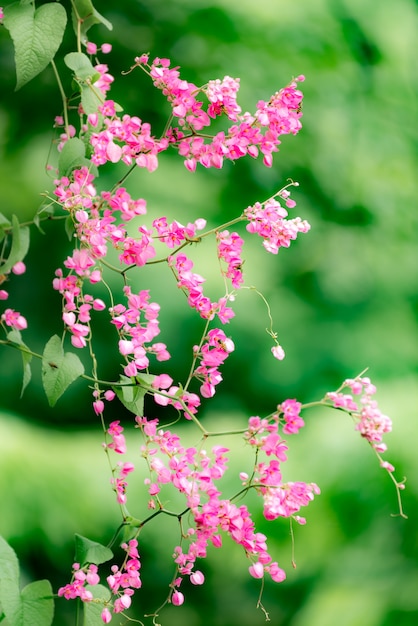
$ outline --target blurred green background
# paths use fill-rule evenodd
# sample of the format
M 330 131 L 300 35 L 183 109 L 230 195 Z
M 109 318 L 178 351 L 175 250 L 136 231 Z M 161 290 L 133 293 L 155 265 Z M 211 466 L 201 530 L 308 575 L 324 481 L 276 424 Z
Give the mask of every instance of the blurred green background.
M 256 237 L 246 241 L 246 284 L 256 286 L 268 300 L 286 357 L 280 364 L 271 358 L 265 307 L 253 291 L 242 292 L 236 302 L 237 315 L 226 330 L 238 346 L 223 370 L 224 381 L 214 399 L 203 406 L 202 417 L 211 428 L 242 427 L 249 415 L 269 413 L 285 397 L 313 401 L 366 368 L 378 388 L 379 405 L 394 420 L 387 457 L 408 480 L 404 498 L 408 521 L 390 516 L 397 511 L 395 491 L 348 419 L 336 413 L 320 411 L 306 413 L 307 427 L 292 442 L 284 479 L 317 481 L 323 492 L 306 511 L 308 525 L 296 530 L 296 570 L 292 569 L 288 522 L 264 522 L 257 501 L 252 502 L 255 520 L 271 540 L 272 551 L 289 576 L 281 585 L 266 584 L 263 601 L 274 626 L 411 626 L 418 622 L 417 407 L 418 218 L 416 184 L 417 154 L 417 6 L 412 0 L 279 0 L 219 0 L 213 3 L 202 0 L 102 0 L 95 5 L 114 26 L 112 33 L 99 26 L 90 32 L 92 41 L 113 43 L 113 54 L 103 58 L 116 78 L 111 94 L 128 112 L 152 123 L 157 135 L 165 125 L 163 99 L 140 71 L 121 77 L 139 53 L 169 58 L 182 68 L 183 77 L 198 84 L 227 75 L 241 78 L 240 105 L 247 111 L 301 73 L 305 74 L 303 129 L 297 137 L 286 137 L 270 171 L 251 159 L 226 165 L 222 171 L 200 170 L 191 175 L 175 155 L 164 154 L 155 173 L 136 171 L 127 184 L 132 196 L 145 197 L 152 217 L 165 214 L 185 222 L 204 216 L 213 226 L 236 216 L 247 206 L 276 192 L 290 176 L 301 184 L 293 195 L 298 204 L 295 214 L 309 220 L 313 228 L 276 257 L 265 253 Z M 21 356 L 3 347 L 0 358 L 0 492 L 2 496 L 0 531 L 18 552 L 26 579 L 51 578 L 55 588 L 67 582 L 75 532 L 107 543 L 119 520 L 101 446 L 102 436 L 90 407 L 90 391 L 77 382 L 51 410 L 40 385 L 40 366 L 35 363 L 32 382 L 20 400 Z M 30 221 L 41 202 L 40 193 L 53 187 L 45 172 L 54 116 L 60 113 L 60 100 L 50 68 L 16 94 L 13 53 L 7 32 L 0 30 L 1 95 L 0 99 L 1 213 Z M 229 545 L 200 565 L 208 580 L 204 587 L 188 590 L 184 607 L 165 609 L 161 621 L 172 626 L 253 626 L 264 623 L 264 615 L 255 608 L 260 587 L 247 573 L 247 562 L 239 549 Z M 9 305 L 27 315 L 31 324 L 24 341 L 38 353 L 52 334 L 60 331 L 60 300 L 49 285 L 70 248 L 58 223 L 45 226 L 46 236 L 33 230 L 26 275 L 13 279 Z M 188 371 L 180 352 L 198 339 L 202 320 L 188 312 L 168 276 L 148 275 L 153 299 L 161 303 L 161 336 L 174 356 L 169 369 L 180 379 Z M 145 528 L 141 541 L 144 587 L 137 600 L 137 618 L 157 607 L 172 576 L 171 555 L 177 528 L 161 519 Z M 97 345 L 104 379 L 118 376 L 104 333 Z M 74 624 L 71 602 L 57 601 L 55 626 Z M 245 462 L 245 451 L 238 446 L 231 460 L 231 485 Z M 215 295 L 218 285 L 209 255 L 196 270 L 207 275 Z M 143 515 L 141 477 L 130 487 L 130 501 L 138 499 L 137 515 Z M 119 407 L 110 406 L 108 419 L 130 419 Z M 130 433 L 132 461 L 139 447 L 136 433 Z M 59 54 L 72 50 L 75 41 L 69 35 Z M 104 170 L 102 187 L 116 175 Z

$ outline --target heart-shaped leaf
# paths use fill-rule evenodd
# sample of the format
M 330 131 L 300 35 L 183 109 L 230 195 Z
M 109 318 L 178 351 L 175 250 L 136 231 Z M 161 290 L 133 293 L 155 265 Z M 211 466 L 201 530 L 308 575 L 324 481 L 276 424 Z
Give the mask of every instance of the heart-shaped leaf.
M 3 23 L 9 31 L 14 44 L 17 81 L 16 91 L 41 72 L 53 59 L 61 43 L 65 29 L 67 18 L 66 12 L 61 4 L 53 2 L 42 5 L 36 11 L 33 4 L 21 4 L 15 3 L 5 7 Z
M 81 566 L 91 563 L 99 565 L 108 561 L 113 557 L 112 551 L 108 548 L 97 542 L 91 540 L 76 533 L 75 538 L 75 562 L 80 563 Z
M 1 536 L 0 538 L 0 602 L 3 613 L 0 622 L 5 617 L 8 624 L 15 626 L 50 626 L 53 619 L 54 607 L 53 592 L 50 582 L 46 580 L 37 581 L 29 584 L 20 592 L 19 587 L 19 564 L 15 552 Z
M 43 355 L 42 368 L 42 380 L 44 389 L 50 406 L 54 406 L 57 401 L 71 383 L 84 373 L 84 368 L 78 356 L 73 353 L 64 353 L 60 338 L 56 334 L 50 338 L 45 347 Z
M 16 626 L 48 626 L 52 623 L 54 612 L 53 590 L 51 584 L 48 580 L 39 580 L 29 584 L 21 591 L 21 604 L 18 619 L 12 623 Z

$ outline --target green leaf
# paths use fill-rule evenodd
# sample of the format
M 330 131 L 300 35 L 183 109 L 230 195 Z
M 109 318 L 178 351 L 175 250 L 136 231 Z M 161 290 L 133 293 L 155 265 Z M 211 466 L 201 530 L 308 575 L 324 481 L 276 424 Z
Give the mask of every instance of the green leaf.
M 79 52 L 73 52 L 67 54 L 64 58 L 65 63 L 75 74 L 76 78 L 80 79 L 84 81 L 89 79 L 93 82 L 100 77 L 100 73 L 95 70 L 88 56 L 83 53 Z
M 113 558 L 113 552 L 108 548 L 97 542 L 91 540 L 76 533 L 75 538 L 75 562 L 80 563 L 81 566 L 91 563 L 99 565 L 108 561 Z
M 80 139 L 75 137 L 66 141 L 59 156 L 58 162 L 59 176 L 69 176 L 73 170 L 83 166 L 89 167 L 91 164 L 89 160 L 85 157 L 85 147 L 84 142 Z
M 12 217 L 12 243 L 8 259 L 0 267 L 0 274 L 4 274 L 10 271 L 16 262 L 23 260 L 29 248 L 30 237 L 29 226 L 21 227 L 17 218 L 14 214 Z
M 7 339 L 14 344 L 22 348 L 21 352 L 23 363 L 23 382 L 21 392 L 21 396 L 22 398 L 25 389 L 29 383 L 31 379 L 31 369 L 30 364 L 32 359 L 32 355 L 28 352 L 27 353 L 28 348 L 24 342 L 22 341 L 21 334 L 18 330 L 11 330 L 7 335 Z
M 16 86 L 16 91 L 36 76 L 52 61 L 61 43 L 64 33 L 67 20 L 66 12 L 61 4 L 51 2 L 43 5 L 35 10 L 34 4 L 15 3 L 5 7 L 4 12 L 4 25 L 9 31 L 14 45 L 17 81 Z
M 33 219 L 33 222 L 40 232 L 41 234 L 45 234 L 41 227 L 40 223 L 42 218 L 51 217 L 55 214 L 55 204 L 49 200 L 40 206 L 35 215 Z
M 11 222 L 1 213 L 0 214 L 0 242 L 3 240 L 6 235 L 6 233 L 10 230 L 11 226 Z
M 81 86 L 81 103 L 84 111 L 87 115 L 89 114 L 98 112 L 98 107 L 102 105 L 104 100 L 102 93 L 92 85 L 87 84 Z
M 112 24 L 95 9 L 91 0 L 74 0 L 72 16 L 74 29 L 77 35 L 78 31 L 78 17 L 81 21 L 80 26 L 80 31 L 84 43 L 87 39 L 86 33 L 93 25 L 102 23 L 111 31 L 113 28 Z
M 15 552 L 1 536 L 0 538 L 0 602 L 2 610 L 7 622 L 12 626 L 50 626 L 53 620 L 54 606 L 53 593 L 51 585 L 46 579 L 28 584 L 20 593 L 19 588 L 19 564 Z
M 69 241 L 73 241 L 74 231 L 75 233 L 74 223 L 71 215 L 68 215 L 66 219 L 65 220 L 65 232 L 67 236 Z
M 111 595 L 109 589 L 99 584 L 94 586 L 86 585 L 86 589 L 92 593 L 94 600 L 90 602 L 83 603 L 84 609 L 84 617 L 83 626 L 103 626 L 103 622 L 101 618 L 101 614 L 104 607 L 104 602 L 109 602 Z
M 13 626 L 50 626 L 52 622 L 54 613 L 54 608 L 53 591 L 49 580 L 40 580 L 29 584 L 21 591 L 21 604 L 19 612 L 19 616 L 17 620 L 13 622 Z
M 69 386 L 73 382 L 84 373 L 84 368 L 78 356 L 71 352 L 64 353 L 60 338 L 56 334 L 50 338 L 45 347 L 43 355 L 42 368 L 42 382 L 50 407 L 54 406 L 59 398 Z
M 4 539 L 0 535 L 0 603 L 3 611 L 10 624 L 15 624 L 14 620 L 18 613 L 20 603 L 19 580 L 19 565 L 17 557 L 14 551 Z
M 135 415 L 143 415 L 144 403 L 144 398 L 146 391 L 146 389 L 138 384 L 134 384 L 130 378 L 121 375 L 120 380 L 123 386 L 114 386 L 113 389 L 119 399 L 124 406 Z M 144 382 L 149 386 L 154 378 L 154 375 L 141 374 L 141 377 L 138 377 L 139 382 Z

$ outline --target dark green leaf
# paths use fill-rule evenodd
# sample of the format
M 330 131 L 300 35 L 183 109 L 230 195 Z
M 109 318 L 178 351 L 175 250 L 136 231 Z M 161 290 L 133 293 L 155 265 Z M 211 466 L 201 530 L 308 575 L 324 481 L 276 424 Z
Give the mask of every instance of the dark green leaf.
M 17 218 L 14 214 L 12 217 L 12 244 L 8 258 L 2 266 L 0 266 L 0 275 L 9 272 L 16 263 L 24 258 L 29 248 L 30 236 L 28 226 L 21 227 Z
M 54 406 L 59 398 L 69 386 L 75 380 L 84 373 L 84 368 L 78 356 L 73 353 L 64 353 L 60 338 L 56 334 L 50 338 L 45 347 L 43 355 L 42 368 L 42 380 L 44 389 L 50 406 Z
M 14 3 L 4 8 L 4 25 L 9 31 L 14 44 L 17 81 L 16 91 L 41 72 L 53 59 L 61 43 L 67 20 L 66 12 L 61 4 L 53 2 L 42 5 L 36 11 L 33 4 Z
M 125 407 L 135 415 L 143 415 L 144 402 L 144 398 L 146 391 L 146 389 L 138 384 L 132 383 L 131 379 L 121 375 L 120 381 L 123 386 L 114 386 L 113 389 L 121 402 Z M 155 376 L 144 374 L 140 376 L 146 384 L 150 385 Z
M 75 562 L 79 563 L 82 566 L 91 563 L 99 565 L 112 559 L 113 553 L 110 549 L 97 542 L 91 540 L 76 533 L 75 538 Z
M 32 359 L 32 355 L 25 350 L 28 350 L 26 344 L 22 341 L 21 334 L 18 330 L 13 330 L 7 334 L 7 339 L 11 342 L 22 348 L 21 352 L 23 363 L 23 382 L 22 386 L 21 395 L 22 396 L 26 387 L 29 383 L 31 379 L 31 369 L 30 364 Z

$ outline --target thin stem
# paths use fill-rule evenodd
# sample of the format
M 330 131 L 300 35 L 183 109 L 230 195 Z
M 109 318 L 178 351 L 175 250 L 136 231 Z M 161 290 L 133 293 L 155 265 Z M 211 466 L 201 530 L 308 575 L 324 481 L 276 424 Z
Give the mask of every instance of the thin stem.
M 65 131 L 68 138 L 70 136 L 69 131 L 68 108 L 67 104 L 68 102 L 61 80 L 54 60 L 51 60 L 51 64 L 57 81 L 58 86 L 61 96 L 63 104 L 63 109 L 64 123 Z

